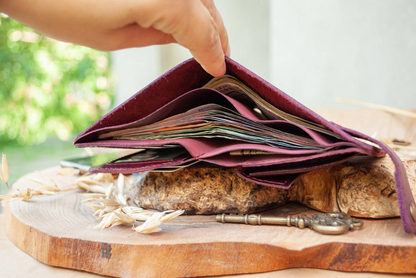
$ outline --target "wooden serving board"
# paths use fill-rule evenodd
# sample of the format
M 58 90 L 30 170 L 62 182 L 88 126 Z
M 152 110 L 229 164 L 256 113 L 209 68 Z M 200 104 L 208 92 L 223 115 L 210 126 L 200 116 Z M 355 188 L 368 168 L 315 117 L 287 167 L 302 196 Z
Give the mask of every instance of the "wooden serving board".
M 359 272 L 416 273 L 416 239 L 414 235 L 405 233 L 399 219 L 377 220 L 364 220 L 365 224 L 362 230 L 353 231 L 340 236 L 323 235 L 311 230 L 276 226 L 257 226 L 217 223 L 214 216 L 181 216 L 163 225 L 163 232 L 147 235 L 138 234 L 131 229 L 131 224 L 104 230 L 92 229 L 100 221 L 92 216 L 93 211 L 83 203 L 78 191 L 68 191 L 55 196 L 37 197 L 25 202 L 16 200 L 6 203 L 6 217 L 7 233 L 12 242 L 23 251 L 45 264 L 119 277 L 179 277 L 208 276 L 247 273 L 254 273 L 301 267 Z M 274 215 L 298 214 L 303 213 L 310 214 L 315 212 L 295 204 L 290 204 L 266 213 Z M 57 177 L 58 167 L 41 172 L 56 179 L 59 185 L 69 185 L 76 177 Z M 14 189 L 35 188 L 39 186 L 24 177 L 15 182 Z

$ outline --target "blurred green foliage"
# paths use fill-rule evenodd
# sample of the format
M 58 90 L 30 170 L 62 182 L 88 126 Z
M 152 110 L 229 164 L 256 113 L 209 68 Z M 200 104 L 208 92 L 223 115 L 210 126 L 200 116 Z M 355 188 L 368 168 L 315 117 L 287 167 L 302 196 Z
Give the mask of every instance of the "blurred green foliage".
M 62 140 L 72 139 L 74 135 L 81 132 L 104 114 L 110 108 L 113 98 L 113 92 L 110 74 L 110 54 L 94 50 L 84 47 L 61 42 L 42 36 L 32 30 L 9 18 L 5 15 L 0 14 L 0 146 L 6 143 L 17 143 L 21 145 L 29 145 L 42 142 L 51 136 L 56 136 Z

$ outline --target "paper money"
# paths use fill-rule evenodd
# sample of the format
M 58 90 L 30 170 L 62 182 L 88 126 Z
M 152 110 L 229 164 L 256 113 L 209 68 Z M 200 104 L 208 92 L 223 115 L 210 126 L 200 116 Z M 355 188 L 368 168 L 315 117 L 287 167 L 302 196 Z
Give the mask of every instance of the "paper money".
M 338 138 L 340 136 L 320 125 L 290 114 L 283 111 L 277 108 L 262 98 L 250 88 L 234 77 L 229 75 L 224 75 L 224 76 L 213 79 L 204 86 L 206 88 L 213 88 L 243 103 L 249 103 L 253 107 L 254 111 L 261 111 L 257 114 L 263 114 L 268 119 L 283 119 L 293 123 L 295 123 L 310 129 Z
M 252 120 L 242 116 L 236 109 L 227 108 L 215 103 L 210 103 L 198 106 L 185 112 L 162 119 L 152 123 L 147 119 L 141 120 L 125 128 L 114 129 L 99 135 L 99 139 L 130 140 L 158 140 L 192 138 L 221 138 L 257 144 L 261 144 L 284 149 L 320 149 L 324 148 L 302 130 L 294 125 L 290 133 L 279 127 L 285 127 L 280 123 L 269 123 L 263 120 L 281 120 L 299 125 L 339 139 L 339 136 L 320 125 L 290 114 L 275 107 L 262 98 L 250 88 L 234 77 L 227 75 L 213 79 L 203 87 L 211 88 L 219 91 L 251 108 L 257 120 Z M 235 152 L 229 155 L 257 155 L 270 154 L 253 150 L 249 152 L 245 150 L 241 152 Z
M 286 132 L 273 128 L 261 123 L 247 119 L 235 111 L 216 104 L 206 104 L 152 124 L 141 127 L 117 130 L 100 135 L 100 138 L 110 138 L 124 140 L 153 140 L 170 139 L 193 138 L 222 138 L 272 146 L 288 149 L 319 149 L 323 147 L 310 138 Z

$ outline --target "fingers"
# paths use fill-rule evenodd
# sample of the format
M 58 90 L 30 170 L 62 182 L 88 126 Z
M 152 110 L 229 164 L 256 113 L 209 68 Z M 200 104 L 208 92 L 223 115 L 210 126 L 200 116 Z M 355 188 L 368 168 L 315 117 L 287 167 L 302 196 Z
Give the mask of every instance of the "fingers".
M 186 2 L 190 8 L 185 14 L 183 10 L 178 12 L 177 16 L 180 16 L 177 28 L 172 35 L 178 42 L 180 44 L 189 49 L 191 53 L 194 57 L 208 73 L 216 77 L 224 75 L 226 70 L 224 55 L 218 26 L 216 21 L 206 6 L 200 1 L 191 0 Z
M 144 28 L 134 23 L 118 29 L 112 30 L 109 36 L 108 43 L 106 43 L 110 45 L 110 49 L 105 50 L 114 50 L 127 48 L 134 47 L 140 47 L 152 45 L 159 45 L 163 44 L 176 43 L 176 41 L 171 35 L 155 29 L 151 27 L 149 28 Z
M 225 50 L 228 46 L 228 37 L 219 16 L 215 14 L 217 21 L 205 5 L 200 0 L 178 0 L 174 1 L 168 0 L 152 0 L 144 2 L 146 5 L 139 9 L 140 13 L 137 19 L 137 23 L 144 28 L 152 27 L 162 32 L 170 35 L 181 45 L 189 49 L 191 53 L 194 57 L 208 73 L 217 77 L 225 74 L 225 65 L 224 52 L 221 37 L 225 38 Z M 215 7 L 207 4 L 214 13 Z M 220 27 L 216 22 L 220 21 Z
M 223 20 L 220 14 L 213 1 L 211 0 L 201 0 L 204 5 L 208 10 L 214 19 L 217 25 L 218 32 L 220 36 L 221 43 L 223 51 L 226 56 L 230 57 L 230 48 L 228 34 L 225 27 Z
M 177 37 L 178 42 L 190 50 L 190 51 L 194 57 L 208 73 L 216 77 L 224 75 L 226 71 L 224 56 L 224 52 L 222 47 L 220 35 L 218 31 L 216 22 L 207 10 L 203 17 L 195 19 L 195 25 L 184 32 Z

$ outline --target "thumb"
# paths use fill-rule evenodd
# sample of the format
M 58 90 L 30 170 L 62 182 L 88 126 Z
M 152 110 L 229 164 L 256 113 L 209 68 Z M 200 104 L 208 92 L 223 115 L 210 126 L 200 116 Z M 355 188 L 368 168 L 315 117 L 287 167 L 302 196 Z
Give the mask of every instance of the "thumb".
M 219 77 L 225 74 L 226 70 L 225 60 L 224 55 L 223 49 L 221 43 L 220 36 L 217 30 L 216 25 L 212 18 L 211 18 L 209 22 L 201 23 L 201 27 L 200 32 L 197 31 L 193 36 L 195 40 L 183 45 L 189 49 L 195 60 L 199 62 L 204 69 L 204 70 L 215 77 Z
M 194 57 L 208 73 L 216 77 L 224 75 L 226 71 L 224 52 L 221 45 L 221 41 L 216 22 L 207 8 L 198 0 L 186 0 L 180 1 L 160 0 L 146 2 L 145 9 L 140 9 L 140 14 L 138 17 L 138 24 L 145 28 L 152 27 L 172 36 L 177 43 L 189 49 L 191 53 Z

